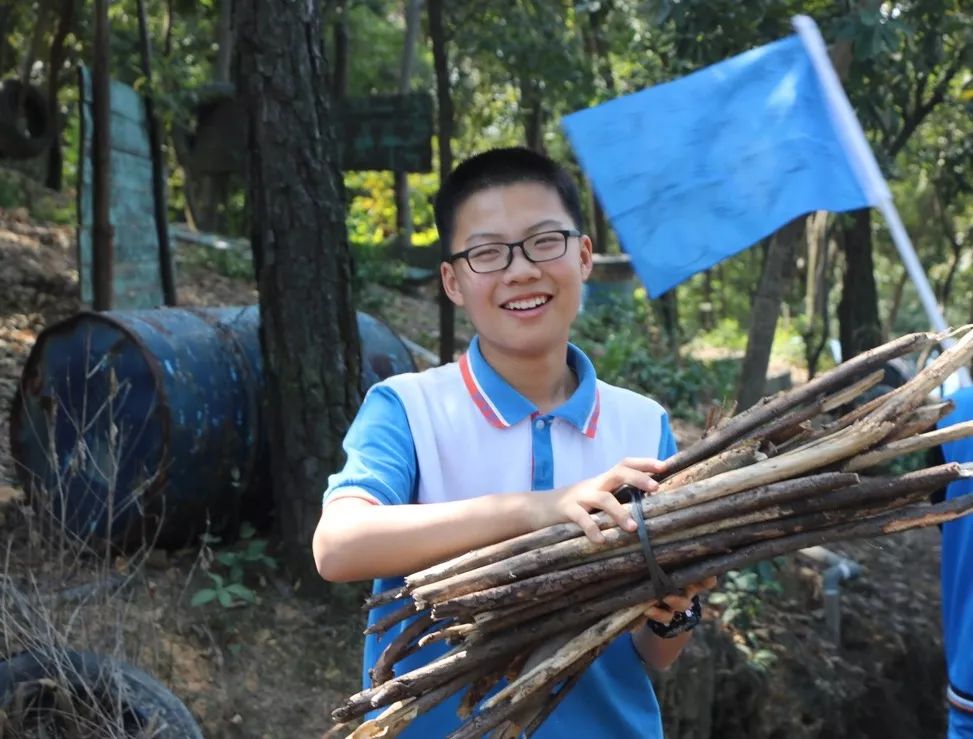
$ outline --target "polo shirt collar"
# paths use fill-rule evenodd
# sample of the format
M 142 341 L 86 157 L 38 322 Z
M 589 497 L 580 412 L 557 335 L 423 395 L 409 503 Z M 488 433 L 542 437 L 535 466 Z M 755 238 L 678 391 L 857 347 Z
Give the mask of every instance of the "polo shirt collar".
M 478 337 L 474 337 L 466 353 L 461 356 L 458 364 L 466 388 L 472 400 L 488 422 L 496 428 L 507 428 L 538 413 L 536 406 L 508 384 L 488 363 L 481 353 Z M 578 347 L 569 343 L 567 349 L 567 363 L 574 371 L 578 379 L 578 387 L 568 400 L 549 414 L 554 417 L 566 420 L 587 436 L 593 438 L 596 434 L 600 404 L 594 367 L 586 355 Z

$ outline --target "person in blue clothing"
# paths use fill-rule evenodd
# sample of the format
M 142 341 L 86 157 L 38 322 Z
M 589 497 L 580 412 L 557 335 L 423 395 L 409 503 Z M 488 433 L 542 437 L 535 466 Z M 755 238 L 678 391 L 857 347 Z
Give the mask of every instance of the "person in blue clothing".
M 942 615 L 948 678 L 947 696 L 949 709 L 949 739 L 973 739 L 973 516 L 967 516 L 942 525 L 941 571 Z M 939 423 L 940 428 L 973 419 L 973 387 L 964 387 L 949 396 L 955 405 L 954 410 Z M 942 457 L 948 462 L 973 463 L 973 437 L 942 444 Z M 973 479 L 962 479 L 948 485 L 944 497 L 951 499 L 973 492 Z
M 603 537 L 591 513 L 604 510 L 624 530 L 636 532 L 636 524 L 613 491 L 626 484 L 651 493 L 675 446 L 666 413 L 656 401 L 600 381 L 588 357 L 568 340 L 579 307 L 582 285 L 592 268 L 592 241 L 583 231 L 578 192 L 568 173 L 546 157 L 521 147 L 486 151 L 461 163 L 443 184 L 435 202 L 435 217 L 444 252 L 440 275 L 449 298 L 466 311 L 478 333 L 459 361 L 421 372 L 392 377 L 370 389 L 343 443 L 348 458 L 343 469 L 330 477 L 312 547 L 319 574 L 331 581 L 375 580 L 375 592 L 399 586 L 403 576 L 471 550 L 556 523 L 575 522 L 592 541 Z M 659 709 L 645 666 L 664 670 L 677 657 L 690 635 L 665 633 L 674 613 L 692 611 L 694 595 L 716 583 L 713 578 L 665 598 L 648 612 L 649 622 L 611 643 L 539 729 L 537 737 L 662 737 Z M 403 737 L 442 737 L 458 727 L 459 694 L 414 720 Z M 406 625 L 402 624 L 384 635 L 366 637 L 363 684 L 371 686 L 369 670 L 384 648 Z M 434 642 L 402 660 L 394 669 L 400 675 L 445 653 L 447 646 Z M 388 611 L 374 609 L 371 623 Z

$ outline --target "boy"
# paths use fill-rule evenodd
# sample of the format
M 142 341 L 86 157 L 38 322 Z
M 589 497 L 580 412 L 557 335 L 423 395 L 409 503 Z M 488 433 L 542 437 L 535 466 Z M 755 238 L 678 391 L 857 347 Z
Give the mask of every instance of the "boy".
M 603 537 L 590 512 L 601 509 L 628 532 L 637 526 L 611 491 L 626 483 L 651 493 L 658 486 L 652 478 L 676 449 L 664 410 L 651 399 L 597 381 L 590 360 L 567 340 L 580 303 L 581 287 L 592 267 L 592 243 L 582 232 L 578 191 L 568 174 L 546 157 L 522 148 L 486 151 L 460 164 L 443 185 L 435 201 L 436 222 L 444 252 L 440 275 L 449 299 L 466 310 L 478 333 L 460 361 L 421 373 L 396 376 L 372 388 L 346 437 L 347 466 L 331 478 L 313 545 L 318 570 L 325 579 L 339 581 L 375 578 L 377 592 L 401 584 L 400 577 L 473 549 L 560 522 L 573 521 L 595 542 Z M 646 627 L 616 638 L 540 728 L 536 737 L 662 737 L 659 709 L 643 663 L 662 669 L 674 661 L 689 635 L 663 639 Z M 442 738 L 457 726 L 458 694 L 412 723 L 405 736 Z M 649 613 L 660 631 L 676 611 L 688 611 L 691 597 L 711 581 L 667 598 Z M 432 644 L 398 663 L 396 675 L 425 664 L 446 651 L 446 645 Z M 380 637 L 366 639 L 364 682 L 369 687 L 368 670 L 399 629 Z M 371 614 L 372 622 L 395 606 Z

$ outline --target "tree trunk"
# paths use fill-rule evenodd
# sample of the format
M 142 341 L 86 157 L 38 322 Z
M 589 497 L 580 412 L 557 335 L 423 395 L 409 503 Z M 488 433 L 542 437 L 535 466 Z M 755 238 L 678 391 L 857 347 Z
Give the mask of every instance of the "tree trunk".
M 603 2 L 587 12 L 588 20 L 585 46 L 593 67 L 597 69 L 605 88 L 606 99 L 613 99 L 616 95 L 616 85 L 602 28 L 606 17 L 612 9 L 612 2 Z M 588 188 L 591 198 L 591 207 L 592 227 L 594 238 L 594 249 L 596 253 L 607 253 L 609 238 L 607 219 L 589 182 Z
M 804 234 L 805 217 L 801 216 L 780 229 L 770 238 L 760 283 L 752 305 L 751 318 L 747 347 L 741 370 L 741 376 L 737 399 L 737 407 L 739 411 L 745 410 L 759 400 L 764 393 L 765 381 L 782 298 L 792 278 L 799 246 Z
M 232 21 L 233 0 L 220 0 L 217 33 L 218 52 L 213 75 L 215 82 L 229 82 L 231 78 L 231 72 L 234 48 L 234 41 Z
M 679 323 L 677 289 L 674 287 L 661 295 L 653 303 L 657 316 L 661 323 L 668 346 L 673 351 L 677 351 L 679 346 Z
M 398 90 L 402 95 L 410 90 L 415 56 L 415 48 L 419 25 L 422 0 L 408 0 L 406 11 L 406 25 Z M 412 244 L 412 217 L 409 198 L 409 188 L 406 172 L 396 171 L 394 175 L 394 183 L 396 210 L 396 226 L 399 250 L 404 254 L 404 250 Z
M 816 373 L 817 365 L 828 339 L 829 268 L 830 264 L 829 253 L 828 212 L 820 211 L 810 217 L 806 231 L 807 257 L 805 304 L 806 327 L 802 334 L 805 347 L 805 358 L 807 365 L 809 378 L 813 378 Z
M 845 361 L 858 354 L 881 344 L 881 324 L 877 306 L 878 302 L 872 255 L 871 226 L 871 210 L 863 209 L 849 214 L 848 220 L 841 229 L 841 242 L 845 257 L 845 267 L 842 294 L 838 309 L 842 357 Z
M 178 304 L 168 230 L 167 197 L 164 160 L 162 150 L 162 136 L 159 121 L 155 111 L 156 91 L 153 84 L 151 50 L 145 0 L 137 0 L 141 62 L 146 81 L 145 107 L 152 164 L 152 185 L 154 217 L 158 241 L 158 254 L 164 304 L 171 307 Z
M 60 72 L 64 62 L 64 45 L 68 34 L 72 31 L 74 24 L 75 0 L 64 0 L 61 4 L 61 10 L 56 32 L 51 44 L 49 56 L 48 85 L 48 113 L 55 132 L 48 155 L 45 184 L 49 189 L 60 191 L 63 183 L 63 157 L 61 145 L 60 110 L 58 95 L 60 84 Z
M 603 210 L 601 207 L 593 188 L 589 181 L 588 190 L 590 197 L 592 220 L 593 252 L 603 254 L 607 252 L 610 235 L 607 219 Z
M 448 60 L 443 19 L 443 0 L 429 0 L 427 8 L 430 38 L 432 46 L 436 78 L 438 129 L 438 148 L 441 184 L 453 168 L 451 142 L 454 124 L 453 109 L 448 68 Z M 455 349 L 455 336 L 454 307 L 440 283 L 439 296 L 440 340 L 440 363 L 452 362 Z
M 108 0 L 94 0 L 94 43 L 92 77 L 92 207 L 93 211 L 92 228 L 92 270 L 93 308 L 97 311 L 111 310 L 113 303 L 113 258 L 114 254 L 113 229 L 110 219 L 111 175 L 111 138 L 110 115 Z
M 543 137 L 544 123 L 544 106 L 542 93 L 536 81 L 531 78 L 523 78 L 520 82 L 520 106 L 525 136 L 525 144 L 527 148 L 540 153 L 545 153 L 545 149 Z
M 908 272 L 903 268 L 896 282 L 892 298 L 889 309 L 883 329 L 883 340 L 888 340 L 892 335 L 901 305 L 904 290 L 909 278 Z
M 356 318 L 351 295 L 351 263 L 344 223 L 344 196 L 323 45 L 322 9 L 314 0 L 269 4 L 256 0 L 237 0 L 236 15 L 239 82 L 247 112 L 249 131 L 249 175 L 248 194 L 253 255 L 260 297 L 261 335 L 267 385 L 267 408 L 275 507 L 284 559 L 304 584 L 321 583 L 311 564 L 308 547 L 319 515 L 327 475 L 342 464 L 341 442 L 359 403 L 359 348 Z
M 332 26 L 335 59 L 332 77 L 332 93 L 335 100 L 340 100 L 347 95 L 348 75 L 348 60 L 349 48 L 347 10 L 347 0 L 336 0 L 335 7 L 335 19 Z

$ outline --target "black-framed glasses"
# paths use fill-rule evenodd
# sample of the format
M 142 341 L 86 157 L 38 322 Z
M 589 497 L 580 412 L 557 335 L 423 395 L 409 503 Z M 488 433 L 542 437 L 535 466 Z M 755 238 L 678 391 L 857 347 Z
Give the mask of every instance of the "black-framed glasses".
M 558 259 L 566 253 L 569 238 L 580 236 L 582 232 L 573 229 L 546 231 L 533 234 L 520 241 L 514 242 L 494 242 L 478 245 L 466 250 L 449 256 L 446 261 L 452 264 L 461 259 L 465 259 L 472 271 L 480 274 L 501 271 L 509 267 L 513 260 L 513 251 L 515 247 L 520 247 L 525 258 L 532 263 L 546 262 Z

